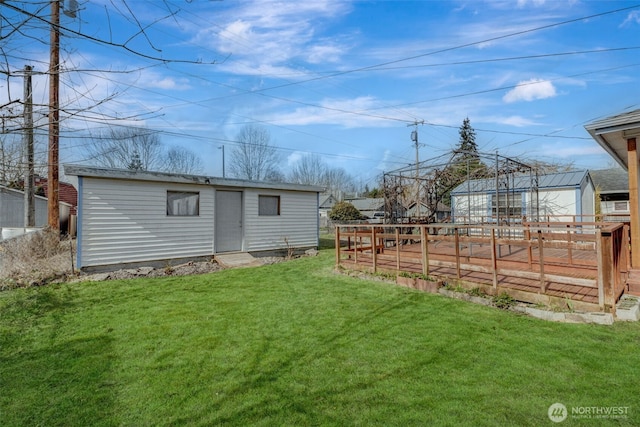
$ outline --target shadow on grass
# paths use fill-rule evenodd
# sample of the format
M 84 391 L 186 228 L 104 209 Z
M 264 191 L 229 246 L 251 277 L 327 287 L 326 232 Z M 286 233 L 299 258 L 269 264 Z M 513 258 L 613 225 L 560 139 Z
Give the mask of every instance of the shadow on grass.
M 0 303 L 0 396 L 0 416 L 2 425 L 90 425 L 111 424 L 113 420 L 113 391 L 109 381 L 113 356 L 112 339 L 107 335 L 77 338 L 64 337 L 64 326 L 67 313 L 75 306 L 73 291 L 68 288 L 62 289 L 52 287 L 20 290 L 8 294 Z
M 66 425 L 113 425 L 115 415 L 114 404 L 115 385 L 110 379 L 113 359 L 112 340 L 106 335 L 96 337 L 70 340 L 32 351 L 20 351 L 7 355 L 0 353 L 0 387 L 3 391 L 0 396 L 0 411 L 3 415 L 3 425 Z
M 369 399 L 370 390 L 376 389 L 378 383 L 391 376 L 406 373 L 387 371 L 381 376 L 366 374 L 359 377 L 357 365 L 354 372 L 344 375 L 327 372 L 328 381 L 319 383 L 313 378 L 300 373 L 305 371 L 319 359 L 324 364 L 336 357 L 341 358 L 357 359 L 357 355 L 351 355 L 349 350 L 392 328 L 406 324 L 407 320 L 402 315 L 394 316 L 388 314 L 397 311 L 401 311 L 412 302 L 409 298 L 378 306 L 344 321 L 332 333 L 317 337 L 318 341 L 313 345 L 304 344 L 296 345 L 296 333 L 291 333 L 288 339 L 292 344 L 284 349 L 268 335 L 263 334 L 261 341 L 255 344 L 254 351 L 234 367 L 217 373 L 221 377 L 243 377 L 226 388 L 222 394 L 211 399 L 211 406 L 172 421 L 172 425 L 188 425 L 204 422 L 213 425 L 250 425 L 256 423 L 271 425 L 286 423 L 306 425 L 338 425 L 345 422 L 344 408 L 349 406 L 350 401 L 361 405 L 361 400 Z M 388 322 L 376 322 L 380 317 L 394 320 L 395 326 Z M 328 410 L 330 401 L 341 408 L 335 411 Z M 288 383 L 290 377 L 296 384 Z M 410 369 L 420 368 L 413 364 Z M 424 363 L 428 363 L 429 358 L 425 357 Z M 343 365 L 338 362 L 335 368 Z
M 319 243 L 319 248 L 320 250 L 325 249 L 334 249 L 335 247 L 335 238 L 334 234 L 326 234 L 322 233 L 324 234 L 320 234 Z

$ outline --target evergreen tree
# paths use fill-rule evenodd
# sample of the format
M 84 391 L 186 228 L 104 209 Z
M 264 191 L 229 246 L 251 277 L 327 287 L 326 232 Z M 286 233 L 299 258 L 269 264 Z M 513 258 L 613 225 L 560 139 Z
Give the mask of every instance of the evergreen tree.
M 453 189 L 464 182 L 468 179 L 478 179 L 488 176 L 488 170 L 485 164 L 481 160 L 476 141 L 476 136 L 474 128 L 470 125 L 470 120 L 467 116 L 459 129 L 459 134 L 460 138 L 457 146 L 453 151 L 449 164 L 439 176 L 437 180 L 437 184 L 438 188 L 436 193 L 439 195 L 438 200 L 447 205 L 451 204 L 450 194 Z
M 143 170 L 143 165 L 139 154 L 137 150 L 133 153 L 131 160 L 128 165 L 128 169 L 133 170 Z

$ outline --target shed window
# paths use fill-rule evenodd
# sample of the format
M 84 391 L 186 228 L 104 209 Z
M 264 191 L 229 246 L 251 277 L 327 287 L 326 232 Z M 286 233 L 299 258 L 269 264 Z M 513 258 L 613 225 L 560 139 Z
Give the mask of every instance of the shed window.
M 522 217 L 522 197 L 521 193 L 500 193 L 499 196 L 499 211 L 496 210 L 496 196 L 492 197 L 492 214 L 494 217 L 498 214 L 501 218 L 508 217 Z
M 617 201 L 619 202 L 614 202 L 614 210 L 617 211 L 627 211 L 628 209 L 628 202 L 624 201 Z
M 199 192 L 189 192 L 167 191 L 167 206 L 166 210 L 167 216 L 199 216 Z
M 280 215 L 280 196 L 275 196 L 259 195 L 259 216 L 276 216 Z

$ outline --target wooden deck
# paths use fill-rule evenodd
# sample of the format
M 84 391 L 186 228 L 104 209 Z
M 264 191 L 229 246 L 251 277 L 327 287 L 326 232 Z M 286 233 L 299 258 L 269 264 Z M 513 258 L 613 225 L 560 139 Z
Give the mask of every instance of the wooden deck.
M 342 244 L 336 251 L 336 263 L 343 267 L 374 272 L 409 272 L 422 274 L 469 287 L 480 287 L 491 295 L 506 291 L 518 300 L 551 305 L 562 305 L 588 311 L 613 311 L 617 300 L 623 292 L 628 266 L 628 228 L 618 224 L 580 226 L 542 227 L 521 227 L 459 226 L 449 224 L 422 226 L 391 225 L 379 226 L 337 226 L 336 238 Z

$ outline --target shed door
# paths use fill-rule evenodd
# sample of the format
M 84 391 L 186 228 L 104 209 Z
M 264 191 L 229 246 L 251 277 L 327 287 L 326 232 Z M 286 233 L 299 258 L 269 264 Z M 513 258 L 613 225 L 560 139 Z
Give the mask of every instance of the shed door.
M 215 200 L 215 250 L 217 253 L 239 251 L 242 249 L 243 228 L 242 213 L 242 191 L 221 191 L 217 190 Z

